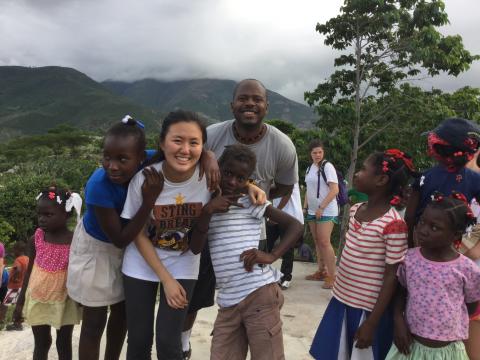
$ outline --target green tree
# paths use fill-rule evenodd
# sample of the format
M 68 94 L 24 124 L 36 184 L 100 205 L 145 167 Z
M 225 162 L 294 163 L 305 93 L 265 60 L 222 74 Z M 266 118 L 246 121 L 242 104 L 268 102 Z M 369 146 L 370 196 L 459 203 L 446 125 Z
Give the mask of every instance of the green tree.
M 407 0 L 345 0 L 339 15 L 322 24 L 317 24 L 316 30 L 326 37 L 323 43 L 342 53 L 333 63 L 337 70 L 325 81 L 317 86 L 314 91 L 305 93 L 305 98 L 310 105 L 315 107 L 320 117 L 319 126 L 323 126 L 324 121 L 335 124 L 338 136 L 352 138 L 349 168 L 347 174 L 347 179 L 351 183 L 360 150 L 376 137 L 400 120 L 396 114 L 406 106 L 401 100 L 406 100 L 397 93 L 399 84 L 425 73 L 431 76 L 444 72 L 455 76 L 468 69 L 471 63 L 478 58 L 464 49 L 461 36 L 444 36 L 438 32 L 437 28 L 448 23 L 443 1 Z M 340 125 L 348 124 L 350 128 Z M 391 98 L 387 95 L 398 95 Z

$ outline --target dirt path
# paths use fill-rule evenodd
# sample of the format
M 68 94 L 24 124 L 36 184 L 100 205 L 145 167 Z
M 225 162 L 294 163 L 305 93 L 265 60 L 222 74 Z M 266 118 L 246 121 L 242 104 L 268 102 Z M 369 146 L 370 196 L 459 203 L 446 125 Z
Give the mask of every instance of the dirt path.
M 293 281 L 290 289 L 284 291 L 285 299 L 285 304 L 282 310 L 283 329 L 286 359 L 300 360 L 311 359 L 308 352 L 314 334 L 330 297 L 330 291 L 322 290 L 319 282 L 304 281 L 304 276 L 315 270 L 315 265 L 295 262 L 294 267 Z M 32 358 L 33 346 L 33 338 L 30 328 L 26 327 L 23 331 L 16 331 L 12 332 L 0 331 L 0 360 L 26 360 Z M 199 311 L 197 322 L 194 327 L 192 337 L 192 360 L 209 360 L 210 336 L 217 310 L 216 306 Z M 74 353 L 77 354 L 80 327 L 76 326 L 74 332 L 73 339 Z M 53 345 L 48 359 L 58 359 L 54 346 Z M 125 347 L 121 358 L 125 359 Z

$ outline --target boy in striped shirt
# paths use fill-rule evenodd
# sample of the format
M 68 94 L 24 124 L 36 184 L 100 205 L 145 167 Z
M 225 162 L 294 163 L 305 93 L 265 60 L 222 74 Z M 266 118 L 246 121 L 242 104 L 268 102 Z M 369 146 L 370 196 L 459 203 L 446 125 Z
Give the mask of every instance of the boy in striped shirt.
M 254 153 L 245 146 L 239 144 L 227 147 L 219 160 L 222 178 L 218 194 L 202 210 L 202 214 L 198 222 L 197 231 L 208 233 L 208 242 L 218 289 L 217 302 L 220 308 L 214 326 L 211 350 L 211 359 L 245 359 L 249 347 L 252 359 L 284 359 L 282 327 L 280 316 L 280 310 L 283 304 L 283 295 L 277 283 L 282 275 L 270 265 L 294 245 L 303 232 L 303 226 L 293 217 L 275 208 L 268 202 L 263 205 L 255 205 L 250 202 L 249 197 L 242 194 L 255 168 L 256 159 Z M 281 225 L 282 241 L 270 254 L 258 250 L 262 224 L 265 216 Z

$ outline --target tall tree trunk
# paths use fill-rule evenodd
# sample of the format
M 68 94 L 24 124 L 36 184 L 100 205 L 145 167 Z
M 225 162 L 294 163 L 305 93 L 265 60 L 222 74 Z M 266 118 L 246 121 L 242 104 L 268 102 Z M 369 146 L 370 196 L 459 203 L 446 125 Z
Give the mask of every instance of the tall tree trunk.
M 357 161 L 359 146 L 360 125 L 361 115 L 361 108 L 360 87 L 362 80 L 360 76 L 361 70 L 361 50 L 362 52 L 360 37 L 357 36 L 355 44 L 356 61 L 355 70 L 356 74 L 355 93 L 355 121 L 353 131 L 353 142 L 350 163 L 347 174 L 348 187 L 351 188 L 353 184 L 353 178 L 355 171 Z M 348 228 L 350 204 L 346 204 L 343 209 L 343 213 L 340 228 L 340 238 L 338 252 L 338 259 L 340 259 L 344 244 L 345 244 L 345 238 Z M 357 27 L 357 34 L 358 32 L 358 25 Z

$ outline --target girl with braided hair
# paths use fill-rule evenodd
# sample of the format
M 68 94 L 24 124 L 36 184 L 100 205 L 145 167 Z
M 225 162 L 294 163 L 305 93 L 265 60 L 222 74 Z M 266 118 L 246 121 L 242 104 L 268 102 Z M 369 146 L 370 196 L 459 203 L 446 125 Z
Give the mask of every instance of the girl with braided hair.
M 401 202 L 401 193 L 411 176 L 415 174 L 411 157 L 397 149 L 391 149 L 372 154 L 364 162 L 360 170 L 355 174 L 353 182 L 355 189 L 368 195 L 368 201 L 356 204 L 350 208 L 350 217 L 346 239 L 333 288 L 333 296 L 320 323 L 309 353 L 316 359 L 353 359 L 360 355 L 362 359 L 384 359 L 390 348 L 393 337 L 393 316 L 389 304 L 394 294 L 396 286 L 396 271 L 407 250 L 407 225 L 394 207 Z
M 474 312 L 480 298 L 480 269 L 475 263 L 454 249 L 460 245 L 462 236 L 468 226 L 474 224 L 476 220 L 464 195 L 455 192 L 448 198 L 438 193 L 434 194 L 431 201 L 426 207 L 415 228 L 415 234 L 420 246 L 409 250 L 397 272 L 399 284 L 395 304 L 395 332 L 394 343 L 387 357 L 388 360 L 426 359 L 452 360 L 468 358 L 462 340 L 468 339 L 469 313 Z

